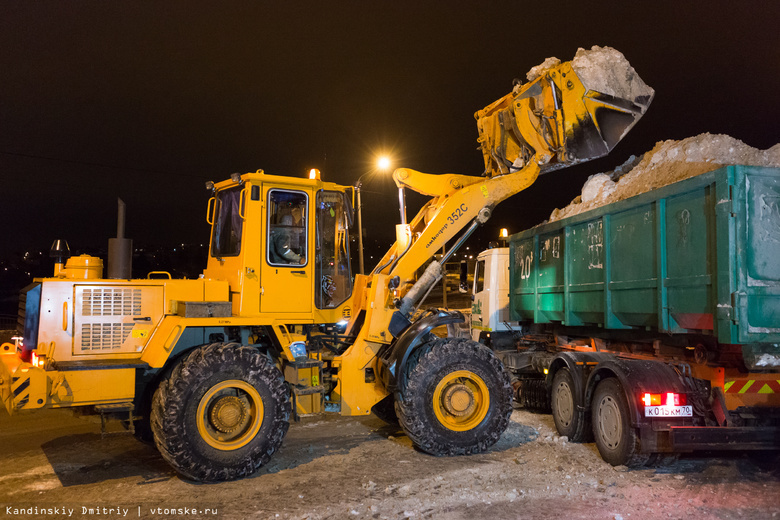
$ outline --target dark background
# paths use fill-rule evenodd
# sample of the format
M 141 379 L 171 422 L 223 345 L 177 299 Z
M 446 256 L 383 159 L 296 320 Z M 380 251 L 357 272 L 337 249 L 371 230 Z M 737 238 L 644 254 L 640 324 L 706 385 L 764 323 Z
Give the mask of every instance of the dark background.
M 658 140 L 679 139 L 705 132 L 729 134 L 761 150 L 780 142 L 780 3 L 764 2 L 425 2 L 387 1 L 207 2 L 1 1 L 0 16 L 0 261 L 17 270 L 28 252 L 27 272 L 52 269 L 46 253 L 54 238 L 67 238 L 73 252 L 101 253 L 116 230 L 116 198 L 127 203 L 127 235 L 140 248 L 173 254 L 172 248 L 190 248 L 185 274 L 205 266 L 207 180 L 222 180 L 232 173 L 262 169 L 271 174 L 302 176 L 311 168 L 321 169 L 323 178 L 348 185 L 370 170 L 378 153 L 391 154 L 395 165 L 433 173 L 481 174 L 483 167 L 473 113 L 511 90 L 512 82 L 551 55 L 569 61 L 580 46 L 607 45 L 621 50 L 657 95 L 647 114 L 608 157 L 541 177 L 533 187 L 504 203 L 470 243 L 473 251 L 495 239 L 501 226 L 516 232 L 536 224 L 576 196 L 588 175 L 617 167 L 631 155 L 649 151 Z M 368 268 L 376 263 L 368 258 L 391 244 L 398 216 L 396 191 L 387 173 L 363 178 Z M 413 215 L 423 199 L 411 197 L 409 215 Z M 5 288 L 20 281 L 4 279 Z M 33 253 L 43 259 L 30 263 Z

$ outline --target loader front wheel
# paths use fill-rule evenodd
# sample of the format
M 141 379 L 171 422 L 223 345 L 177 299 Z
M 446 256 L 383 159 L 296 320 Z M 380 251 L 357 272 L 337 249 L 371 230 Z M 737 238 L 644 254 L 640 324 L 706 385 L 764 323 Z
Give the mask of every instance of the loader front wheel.
M 410 356 L 405 371 L 405 376 L 396 394 L 396 411 L 401 425 L 408 436 L 419 449 L 434 455 L 457 455 L 478 453 L 484 451 L 498 440 L 508 425 L 511 408 L 512 391 L 508 374 L 490 349 L 474 341 L 458 338 L 437 339 L 421 347 Z
M 248 476 L 265 464 L 280 445 L 289 426 L 290 407 L 289 394 L 282 375 L 272 362 L 252 347 L 217 343 L 194 350 L 178 363 L 167 380 L 163 381 L 155 393 L 152 405 L 151 424 L 156 444 L 163 457 L 184 477 L 198 481 L 215 481 L 232 480 Z

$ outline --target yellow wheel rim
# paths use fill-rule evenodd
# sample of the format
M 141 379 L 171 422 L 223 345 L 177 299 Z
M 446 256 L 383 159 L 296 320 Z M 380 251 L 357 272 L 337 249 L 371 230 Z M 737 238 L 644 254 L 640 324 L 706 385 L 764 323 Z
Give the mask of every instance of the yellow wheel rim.
M 237 380 L 228 380 L 219 383 L 208 390 L 200 400 L 197 411 L 197 428 L 202 439 L 213 448 L 225 451 L 236 450 L 248 444 L 257 434 L 262 424 L 264 411 L 262 398 L 254 387 L 245 381 Z
M 454 431 L 467 431 L 479 425 L 486 416 L 489 408 L 490 400 L 488 388 L 482 378 L 470 371 L 460 370 L 446 375 L 437 385 L 433 394 L 433 407 L 436 417 L 443 426 Z

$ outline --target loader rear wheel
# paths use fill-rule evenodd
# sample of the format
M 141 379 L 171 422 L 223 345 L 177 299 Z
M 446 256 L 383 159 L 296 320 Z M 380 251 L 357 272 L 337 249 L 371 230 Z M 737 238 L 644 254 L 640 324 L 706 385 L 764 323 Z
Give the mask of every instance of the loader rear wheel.
M 551 397 L 551 407 L 553 417 L 558 433 L 563 436 L 567 436 L 570 442 L 581 442 L 586 441 L 591 432 L 590 419 L 580 407 L 576 398 L 574 381 L 569 368 L 562 368 L 556 372 L 553 378 Z
M 282 375 L 272 362 L 253 348 L 236 344 L 216 343 L 194 350 L 176 365 L 169 378 L 161 383 L 154 396 L 151 414 L 151 425 L 157 447 L 165 459 L 184 477 L 198 481 L 215 481 L 232 480 L 248 476 L 265 464 L 280 445 L 289 426 L 290 407 L 289 394 Z
M 629 405 L 624 390 L 616 378 L 609 378 L 600 382 L 595 390 L 592 404 L 593 424 L 593 432 L 598 450 L 604 460 L 614 466 L 624 465 L 630 467 L 637 467 L 646 464 L 651 456 L 640 452 L 640 441 L 636 429 L 631 425 Z
M 447 338 L 433 341 L 421 347 L 410 356 L 405 371 L 406 376 L 396 394 L 396 411 L 401 425 L 407 435 L 419 449 L 434 455 L 457 455 L 483 452 L 498 440 L 508 425 L 511 408 L 512 390 L 508 374 L 490 349 L 471 340 L 456 338 Z

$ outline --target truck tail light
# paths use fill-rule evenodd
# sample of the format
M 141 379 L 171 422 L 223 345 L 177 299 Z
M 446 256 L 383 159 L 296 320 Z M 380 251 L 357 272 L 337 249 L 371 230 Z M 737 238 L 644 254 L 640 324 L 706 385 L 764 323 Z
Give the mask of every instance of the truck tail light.
M 656 394 L 646 393 L 642 394 L 641 400 L 645 406 L 682 406 L 687 404 L 686 401 L 685 395 L 671 392 L 666 393 L 660 393 Z

